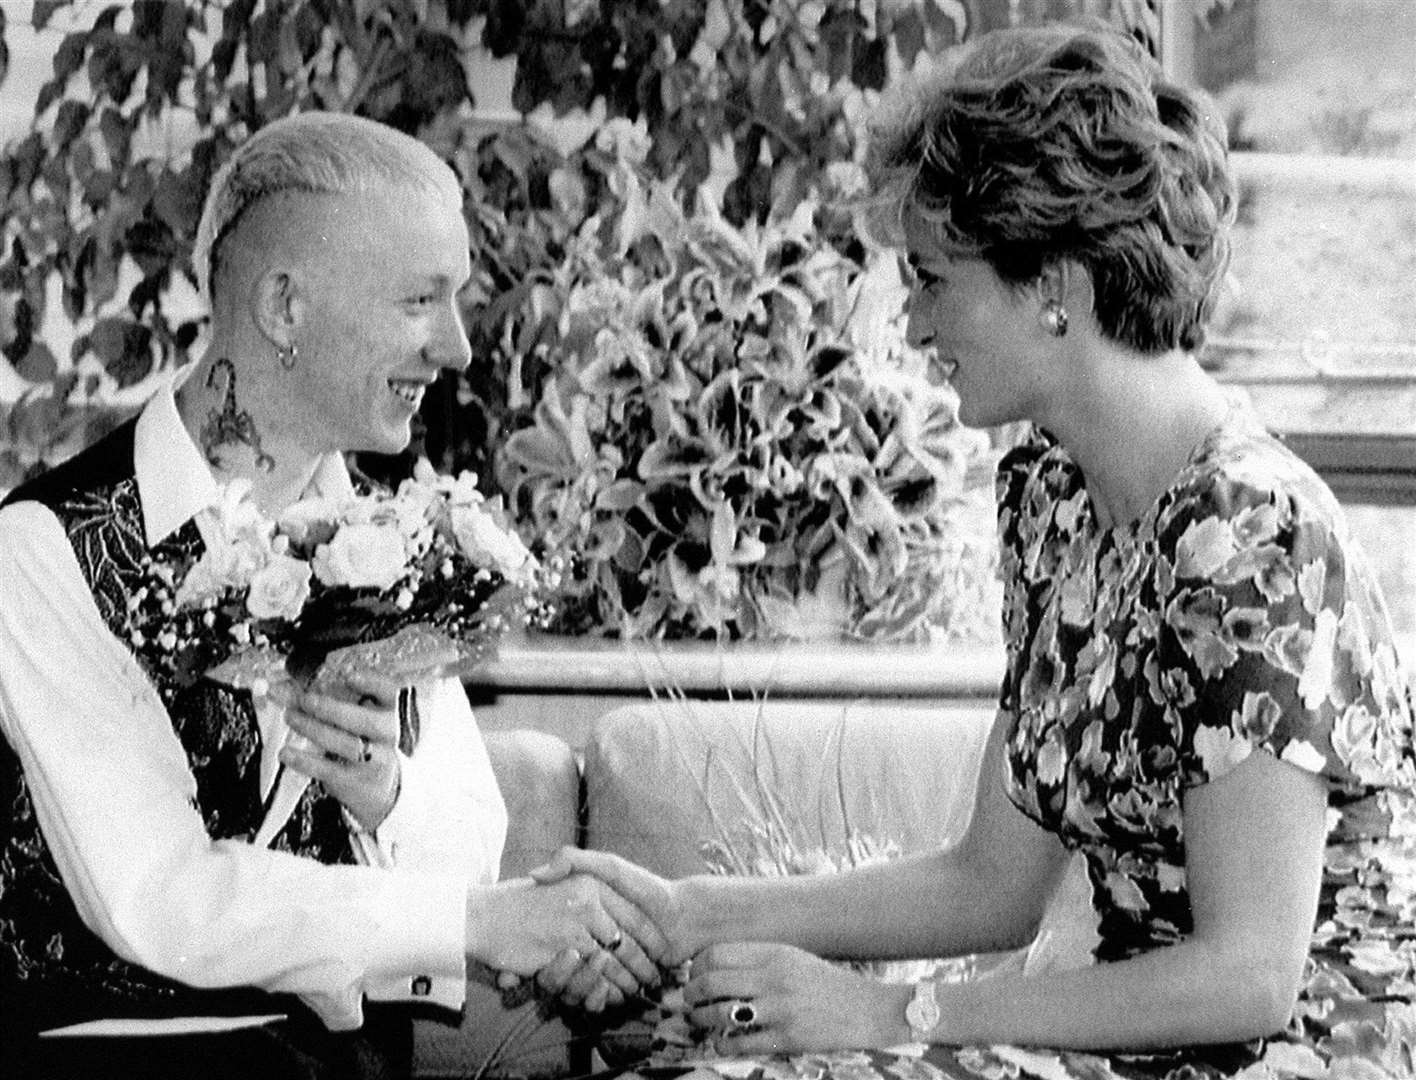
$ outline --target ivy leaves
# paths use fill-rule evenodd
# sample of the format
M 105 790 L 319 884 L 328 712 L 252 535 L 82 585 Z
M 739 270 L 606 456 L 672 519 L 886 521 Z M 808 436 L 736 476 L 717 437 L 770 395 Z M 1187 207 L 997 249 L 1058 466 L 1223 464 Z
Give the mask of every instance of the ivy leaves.
M 469 332 L 482 353 L 499 361 L 428 398 L 428 449 L 447 468 L 485 468 L 490 447 L 545 378 L 553 329 L 526 315 L 528 299 L 571 249 L 613 183 L 612 153 L 593 145 L 563 155 L 527 127 L 478 121 L 469 74 L 482 50 L 517 58 L 513 103 L 522 111 L 591 109 L 642 132 L 643 162 L 682 206 L 693 206 L 707 181 L 729 227 L 759 224 L 833 186 L 840 171 L 854 169 L 876 94 L 894 72 L 1020 10 L 1007 0 L 429 0 L 139 0 L 102 6 L 35 0 L 31 22 L 54 46 L 52 75 L 38 90 L 31 132 L 7 146 L 0 161 L 0 347 L 21 378 L 62 401 L 61 362 L 39 338 L 56 280 L 63 317 L 79 329 L 73 355 L 99 364 L 121 388 L 185 359 L 202 326 L 193 302 L 190 254 L 201 200 L 212 175 L 238 142 L 274 118 L 310 108 L 360 113 L 422 137 L 451 162 L 463 181 L 477 277 L 467 295 Z M 1028 0 L 1029 14 L 1103 13 L 1154 30 L 1156 0 Z M 0 80 L 7 66 L 4 11 L 0 11 Z M 851 249 L 850 222 L 831 241 Z

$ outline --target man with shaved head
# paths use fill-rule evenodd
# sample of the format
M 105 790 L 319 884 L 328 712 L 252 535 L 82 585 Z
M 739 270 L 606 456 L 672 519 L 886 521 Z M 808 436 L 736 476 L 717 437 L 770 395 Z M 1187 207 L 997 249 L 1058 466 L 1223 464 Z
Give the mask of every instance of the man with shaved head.
M 446 165 L 418 141 L 370 121 L 335 114 L 308 114 L 275 122 L 251 137 L 216 176 L 200 223 L 194 260 L 212 318 L 203 358 L 159 387 L 141 415 L 89 450 L 14 492 L 0 510 L 0 1040 L 4 1076 L 396 1076 L 409 1071 L 411 1028 L 404 1002 L 461 1007 L 468 959 L 521 975 L 583 962 L 576 993 L 610 1003 L 651 977 L 662 942 L 636 909 L 586 877 L 551 886 L 495 881 L 507 819 L 483 743 L 456 680 L 427 680 L 414 687 L 368 673 L 283 705 L 207 681 L 182 686 L 148 640 L 162 627 L 134 628 L 153 566 L 186 565 L 211 542 L 226 485 L 242 480 L 257 506 L 273 517 L 300 497 L 346 498 L 353 490 L 344 452 L 403 450 L 425 389 L 443 372 L 471 362 L 457 297 L 471 270 L 459 183 Z M 314 780 L 285 822 L 265 820 L 275 762 Z M 262 738 L 283 719 L 307 739 L 305 750 Z

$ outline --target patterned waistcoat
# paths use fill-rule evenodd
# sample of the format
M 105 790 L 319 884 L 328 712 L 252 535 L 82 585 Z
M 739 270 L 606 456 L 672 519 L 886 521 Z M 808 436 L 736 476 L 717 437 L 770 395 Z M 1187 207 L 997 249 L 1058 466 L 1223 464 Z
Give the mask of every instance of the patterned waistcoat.
M 99 1016 L 150 1016 L 267 1011 L 277 1006 L 270 996 L 251 989 L 197 990 L 120 959 L 84 925 L 61 880 L 36 818 L 30 792 L 20 762 L 8 742 L 0 739 L 0 1038 Z M 134 421 L 68 462 L 14 491 L 5 502 L 40 501 L 59 518 L 107 626 L 131 648 L 127 626 L 128 603 L 153 560 L 184 569 L 202 553 L 202 540 L 192 521 L 155 548 L 147 548 L 133 464 Z M 261 822 L 263 806 L 259 785 L 261 738 L 250 695 L 151 663 L 140 649 L 132 649 L 169 712 L 196 781 L 195 804 L 212 839 L 253 838 Z M 271 846 L 329 863 L 353 862 L 351 845 L 338 802 L 316 782 L 309 785 L 298 808 Z M 223 660 L 230 646 L 212 642 L 200 670 Z

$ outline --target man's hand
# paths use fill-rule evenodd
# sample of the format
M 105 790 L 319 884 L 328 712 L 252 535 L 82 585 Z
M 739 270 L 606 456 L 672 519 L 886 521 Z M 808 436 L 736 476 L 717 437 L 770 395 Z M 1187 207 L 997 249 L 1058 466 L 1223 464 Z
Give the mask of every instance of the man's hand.
M 285 717 L 291 729 L 304 740 L 290 741 L 280 750 L 280 762 L 320 782 L 368 832 L 376 829 L 393 809 L 399 791 L 400 766 L 397 748 L 400 731 L 398 708 L 401 685 L 391 678 L 364 672 L 346 673 L 340 684 L 309 689 L 295 695 L 287 707 Z
M 543 883 L 557 882 L 573 874 L 589 874 L 605 885 L 610 893 L 625 900 L 642 915 L 649 939 L 636 935 L 649 955 L 665 969 L 679 966 L 704 944 L 692 927 L 691 913 L 685 907 L 679 882 L 667 880 L 618 856 L 603 852 L 564 846 L 548 863 L 529 872 L 532 878 Z
M 561 965 L 551 970 L 566 982 L 583 967 L 595 973 L 579 975 L 568 995 L 581 1005 L 603 978 L 610 986 L 595 993 L 600 1006 L 621 1004 L 627 995 L 637 994 L 644 983 L 657 980 L 658 970 L 634 932 L 654 940 L 644 928 L 648 921 L 628 904 L 588 876 L 576 875 L 542 887 L 526 877 L 469 892 L 467 917 L 468 953 L 485 964 L 517 976 L 531 976 L 555 963 Z
M 559 998 L 563 1002 L 593 1013 L 618 1006 L 642 989 L 657 986 L 661 979 L 659 960 L 667 954 L 667 942 L 652 921 L 637 907 L 602 883 L 597 882 L 602 903 L 614 916 L 622 931 L 622 937 L 609 949 L 587 956 L 574 949 L 563 951 L 537 973 L 537 983 L 543 992 Z M 636 978 L 638 987 L 628 987 L 612 976 L 611 957 Z

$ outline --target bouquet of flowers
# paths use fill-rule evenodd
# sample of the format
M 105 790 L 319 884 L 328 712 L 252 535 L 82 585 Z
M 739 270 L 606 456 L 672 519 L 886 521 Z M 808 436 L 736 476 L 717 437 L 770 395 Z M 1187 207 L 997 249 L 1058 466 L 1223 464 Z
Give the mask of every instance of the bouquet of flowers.
M 292 676 L 309 678 L 334 649 L 397 639 L 431 649 L 429 656 L 443 656 L 454 642 L 461 659 L 472 659 L 506 628 L 535 580 L 538 566 L 507 521 L 499 503 L 485 500 L 469 472 L 455 478 L 439 476 L 425 460 L 395 493 L 366 493 L 340 503 L 317 497 L 296 502 L 272 522 L 247 497 L 249 485 L 239 481 L 229 486 L 217 515 L 217 535 L 181 582 L 174 598 L 177 612 L 198 611 L 204 627 L 231 635 L 243 649 L 207 675 L 225 681 L 260 672 L 262 657 L 277 656 Z M 400 664 L 414 658 L 404 651 Z
M 289 685 L 333 684 L 351 670 L 373 671 L 415 681 L 455 663 L 469 663 L 485 655 L 505 631 L 528 620 L 540 585 L 541 569 L 509 524 L 499 500 L 488 500 L 478 491 L 473 473 L 441 477 L 424 460 L 396 491 L 358 494 L 344 500 L 305 498 L 271 520 L 249 499 L 249 482 L 230 483 L 205 532 L 203 553 L 185 568 L 154 561 L 148 585 L 134 593 L 132 644 L 168 670 L 179 687 L 205 677 L 251 693 L 259 711 L 271 694 Z M 309 781 L 283 772 L 257 843 L 279 827 Z M 263 736 L 275 749 L 293 732 L 263 729 Z M 274 783 L 275 754 L 261 776 L 264 783 Z

